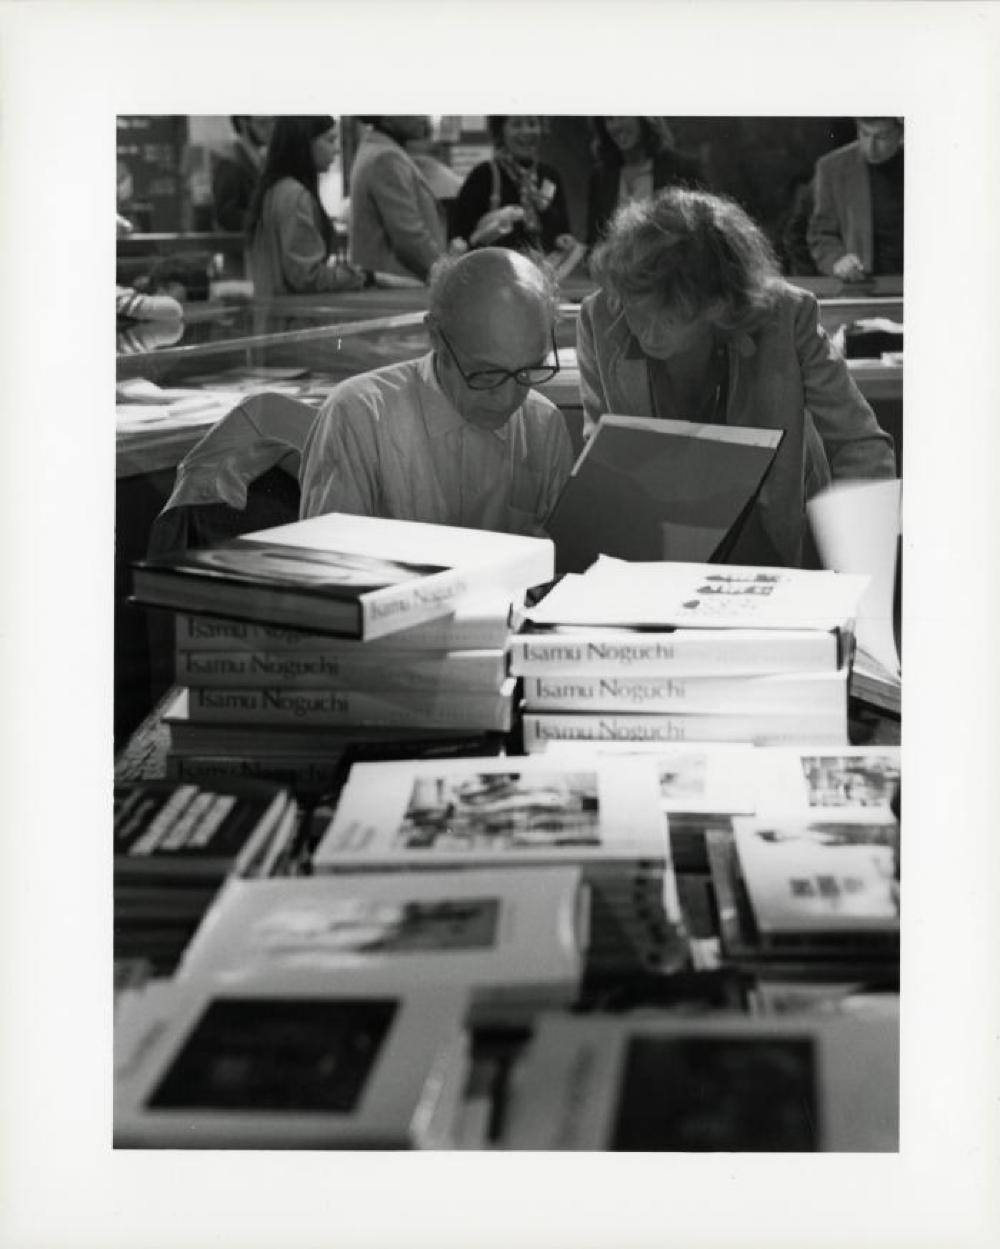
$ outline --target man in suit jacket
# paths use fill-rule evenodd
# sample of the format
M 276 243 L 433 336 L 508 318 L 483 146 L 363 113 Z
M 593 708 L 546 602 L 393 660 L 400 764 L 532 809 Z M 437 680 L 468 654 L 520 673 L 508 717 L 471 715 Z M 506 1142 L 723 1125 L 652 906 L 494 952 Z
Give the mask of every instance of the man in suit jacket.
M 371 117 L 372 127 L 360 143 L 351 171 L 349 243 L 350 263 L 370 274 L 383 273 L 425 283 L 432 264 L 445 251 L 445 233 L 434 194 L 416 163 L 403 146 L 407 141 L 423 137 L 427 119 L 417 116 Z
M 858 140 L 817 160 L 815 176 L 815 205 L 808 229 L 809 246 L 820 272 L 853 282 L 874 274 L 901 273 L 903 266 L 903 123 L 899 118 L 858 118 Z

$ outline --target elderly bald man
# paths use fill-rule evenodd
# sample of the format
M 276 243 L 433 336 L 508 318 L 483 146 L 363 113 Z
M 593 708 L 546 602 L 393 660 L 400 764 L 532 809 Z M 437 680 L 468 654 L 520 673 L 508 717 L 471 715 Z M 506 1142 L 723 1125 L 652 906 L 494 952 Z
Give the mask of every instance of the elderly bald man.
M 500 248 L 485 248 L 460 256 L 442 258 L 431 272 L 427 323 L 433 350 L 421 357 L 352 377 L 336 387 L 317 416 L 304 449 L 300 475 L 302 518 L 332 511 L 538 535 L 572 467 L 571 445 L 561 411 L 530 387 L 552 377 L 559 370 L 553 329 L 558 295 L 550 277 L 523 255 Z

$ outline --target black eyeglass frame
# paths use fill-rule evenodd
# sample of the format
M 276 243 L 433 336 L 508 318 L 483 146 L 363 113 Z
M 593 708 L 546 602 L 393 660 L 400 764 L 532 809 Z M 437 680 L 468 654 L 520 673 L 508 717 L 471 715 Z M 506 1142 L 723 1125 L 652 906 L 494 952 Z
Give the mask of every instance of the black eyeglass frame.
M 512 379 L 520 385 L 529 386 L 541 384 L 552 379 L 561 371 L 554 325 L 550 330 L 551 342 L 551 350 L 555 360 L 554 365 L 544 365 L 530 366 L 511 371 L 496 369 L 479 370 L 466 374 L 451 344 L 439 324 L 437 329 L 466 385 L 472 390 L 485 391 L 498 389 Z M 482 378 L 491 377 L 497 379 L 484 384 Z

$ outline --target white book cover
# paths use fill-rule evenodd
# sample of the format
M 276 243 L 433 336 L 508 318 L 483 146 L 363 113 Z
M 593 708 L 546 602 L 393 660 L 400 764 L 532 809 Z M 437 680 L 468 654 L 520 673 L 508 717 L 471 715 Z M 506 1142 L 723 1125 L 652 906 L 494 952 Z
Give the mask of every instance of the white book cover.
M 722 742 L 775 745 L 808 743 L 818 745 L 846 745 L 848 740 L 846 706 L 837 712 L 816 715 L 804 713 L 778 714 L 666 714 L 525 712 L 522 723 L 524 747 L 531 754 L 543 752 L 553 743 L 577 742 L 674 743 Z
M 814 748 L 761 748 L 756 751 L 754 774 L 757 810 L 825 819 L 877 822 L 894 820 L 890 805 L 900 782 L 901 755 L 899 746 L 847 746 L 832 750 L 818 750 Z
M 898 829 L 891 822 L 862 823 L 840 820 L 832 813 L 810 817 L 778 816 L 734 819 L 734 838 L 740 869 L 761 937 L 816 934 L 887 933 L 899 932 L 899 890 L 896 876 Z
M 524 678 L 524 707 L 532 711 L 551 711 L 720 714 L 786 714 L 800 712 L 815 715 L 828 712 L 846 714 L 848 668 L 839 671 L 730 676 L 638 676 L 614 674 L 566 673 Z
M 551 629 L 517 634 L 509 640 L 511 673 L 522 676 L 549 676 L 560 673 L 594 673 L 636 676 L 665 676 L 752 675 L 795 671 L 820 672 L 838 668 L 838 638 L 835 631 L 801 630 L 726 629 L 725 633 L 701 629 L 662 631 L 556 626 Z
M 448 984 L 467 986 L 472 997 L 524 998 L 554 1006 L 572 1003 L 579 985 L 588 936 L 588 894 L 579 867 L 554 867 L 538 870 L 355 873 L 229 883 L 211 907 L 185 953 L 178 976 L 234 985 L 261 974 L 320 973 L 327 975 L 344 989 Z
M 508 1149 L 699 1153 L 852 1151 L 893 1152 L 899 1148 L 899 1012 L 877 1016 L 820 1018 L 813 1016 L 780 1019 L 722 1015 L 688 1020 L 664 1013 L 639 1018 L 542 1014 L 522 1061 L 509 1103 L 503 1146 Z
M 516 757 L 364 763 L 353 766 L 335 815 L 312 859 L 316 870 L 453 865 L 567 863 L 642 857 L 667 859 L 669 852 L 655 769 L 646 758 L 577 761 Z
M 533 623 L 547 625 L 655 626 L 724 629 L 838 629 L 853 620 L 868 578 L 820 571 L 661 562 L 636 564 L 601 557 L 585 574 L 566 575 L 544 599 L 526 614 Z
M 427 1111 L 425 1091 L 442 1080 L 441 1064 L 456 1061 L 464 1045 L 465 994 L 451 989 L 340 991 L 327 976 L 282 974 L 249 980 L 232 987 L 174 982 L 166 995 L 147 999 L 149 1011 L 131 1010 L 127 1030 L 116 1042 L 114 1081 L 114 1143 L 116 1147 L 201 1148 L 297 1148 L 404 1147 L 418 1144 L 417 1122 Z
M 754 766 L 760 752 L 751 745 L 732 743 L 677 745 L 602 742 L 598 743 L 566 742 L 552 744 L 546 754 L 573 757 L 621 758 L 635 753 L 650 759 L 657 774 L 661 807 L 665 812 L 751 814 L 757 810 L 758 792 Z

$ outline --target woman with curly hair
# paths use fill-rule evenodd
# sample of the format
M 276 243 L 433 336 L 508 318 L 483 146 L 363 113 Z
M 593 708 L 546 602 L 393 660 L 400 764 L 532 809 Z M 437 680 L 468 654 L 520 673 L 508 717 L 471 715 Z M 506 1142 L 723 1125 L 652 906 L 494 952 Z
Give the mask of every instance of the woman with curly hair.
M 589 434 L 602 414 L 614 413 L 785 430 L 783 441 L 755 506 L 729 559 L 734 563 L 800 566 L 804 555 L 806 500 L 833 479 L 893 478 L 896 471 L 893 444 L 851 378 L 845 362 L 820 326 L 816 297 L 781 280 L 773 252 L 761 230 L 736 203 L 708 193 L 674 188 L 618 209 L 592 262 L 601 287 L 581 304 L 577 343 L 585 426 Z
M 246 230 L 249 246 L 249 269 L 256 297 L 361 289 L 362 276 L 332 256 L 334 235 L 331 224 L 318 196 L 318 177 L 331 166 L 339 148 L 336 123 L 332 116 L 282 116 L 276 120 L 267 149 L 264 166 L 247 213 Z
M 701 187 L 704 183 L 698 158 L 676 150 L 668 123 L 661 117 L 600 116 L 590 118 L 593 134 L 592 149 L 596 163 L 589 180 L 586 243 L 590 248 L 597 243 L 616 209 L 636 199 L 649 197 L 657 190 L 673 186 Z

